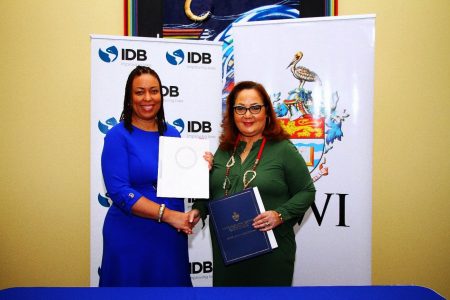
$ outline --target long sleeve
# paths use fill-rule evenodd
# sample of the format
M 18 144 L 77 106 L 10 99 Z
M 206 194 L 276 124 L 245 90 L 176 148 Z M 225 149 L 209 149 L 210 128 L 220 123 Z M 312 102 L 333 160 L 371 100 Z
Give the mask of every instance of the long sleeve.
M 124 135 L 129 133 L 118 130 L 115 130 L 119 128 L 114 128 L 109 131 L 105 138 L 101 161 L 103 176 L 106 188 L 109 196 L 116 205 L 128 214 L 131 214 L 131 208 L 143 195 L 131 187 L 128 161 L 127 140 Z
M 192 209 L 197 209 L 200 211 L 200 215 L 203 220 L 206 218 L 208 213 L 207 204 L 209 200 L 210 199 L 195 199 L 195 201 L 192 207 Z
M 284 220 L 301 217 L 308 209 L 314 200 L 316 191 L 311 177 L 309 171 L 303 158 L 295 147 L 290 141 L 283 152 L 283 165 L 285 176 L 285 178 L 291 198 L 276 209 L 282 215 Z

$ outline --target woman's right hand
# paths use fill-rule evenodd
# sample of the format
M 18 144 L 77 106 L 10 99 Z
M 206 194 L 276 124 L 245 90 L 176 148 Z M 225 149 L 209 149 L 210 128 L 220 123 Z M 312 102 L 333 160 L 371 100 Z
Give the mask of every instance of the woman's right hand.
M 188 213 L 178 212 L 178 211 L 166 209 L 166 210 L 163 215 L 162 220 L 162 221 L 167 223 L 179 231 L 179 232 L 182 231 L 188 235 L 193 233 L 192 228 L 195 226 L 190 221 L 189 223 L 190 216 Z

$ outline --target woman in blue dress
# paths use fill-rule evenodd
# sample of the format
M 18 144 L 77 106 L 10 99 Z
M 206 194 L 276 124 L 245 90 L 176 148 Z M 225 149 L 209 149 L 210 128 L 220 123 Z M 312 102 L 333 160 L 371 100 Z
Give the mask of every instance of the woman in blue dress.
M 189 269 L 187 234 L 191 234 L 194 220 L 189 221 L 188 214 L 184 213 L 184 199 L 162 198 L 156 196 L 158 164 L 159 136 L 180 137 L 179 131 L 165 122 L 160 78 L 156 72 L 148 67 L 138 66 L 130 74 L 126 83 L 123 110 L 120 118 L 121 122 L 112 128 L 105 137 L 101 163 L 105 185 L 109 196 L 113 202 L 105 218 L 103 230 L 103 254 L 101 267 L 99 272 L 100 278 L 99 286 L 192 286 Z

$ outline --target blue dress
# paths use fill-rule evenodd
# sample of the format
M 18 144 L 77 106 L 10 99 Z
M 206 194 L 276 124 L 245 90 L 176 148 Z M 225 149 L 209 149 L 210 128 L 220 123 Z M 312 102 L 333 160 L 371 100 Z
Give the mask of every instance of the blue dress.
M 109 196 L 113 202 L 106 215 L 103 228 L 103 254 L 101 267 L 99 271 L 101 287 L 116 286 L 192 286 L 189 271 L 188 244 L 187 236 L 166 223 L 133 215 L 130 209 L 142 195 L 157 203 L 165 203 L 169 209 L 184 212 L 184 199 L 164 198 L 156 198 L 159 140 L 159 133 L 144 131 L 134 126 L 130 134 L 121 122 L 112 128 L 106 135 L 102 155 L 102 169 L 105 185 Z M 172 126 L 168 125 L 168 129 L 163 135 L 168 136 L 180 137 L 178 131 Z

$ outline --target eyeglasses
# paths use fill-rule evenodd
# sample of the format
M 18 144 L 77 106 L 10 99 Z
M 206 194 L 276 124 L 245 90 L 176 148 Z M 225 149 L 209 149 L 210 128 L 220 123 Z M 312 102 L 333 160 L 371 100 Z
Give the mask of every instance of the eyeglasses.
M 233 107 L 236 114 L 241 115 L 242 115 L 246 114 L 247 110 L 250 111 L 251 114 L 258 114 L 261 110 L 262 107 L 265 107 L 265 105 L 253 105 L 248 108 L 244 106 L 238 105 Z

